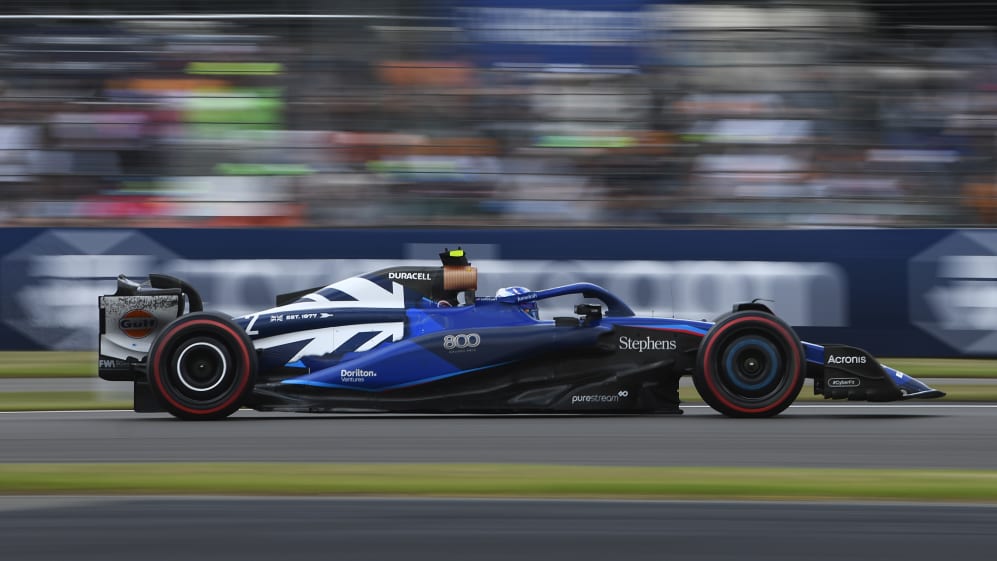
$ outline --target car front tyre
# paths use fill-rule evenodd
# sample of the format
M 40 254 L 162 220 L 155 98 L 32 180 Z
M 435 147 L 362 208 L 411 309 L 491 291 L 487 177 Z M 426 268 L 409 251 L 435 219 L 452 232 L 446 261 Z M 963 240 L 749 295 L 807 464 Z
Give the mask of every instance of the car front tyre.
M 730 314 L 718 320 L 701 340 L 693 377 L 695 386 L 704 401 L 716 410 L 730 417 L 771 417 L 785 410 L 798 396 L 805 379 L 805 361 L 802 344 L 792 328 L 776 316 L 758 311 L 743 311 Z

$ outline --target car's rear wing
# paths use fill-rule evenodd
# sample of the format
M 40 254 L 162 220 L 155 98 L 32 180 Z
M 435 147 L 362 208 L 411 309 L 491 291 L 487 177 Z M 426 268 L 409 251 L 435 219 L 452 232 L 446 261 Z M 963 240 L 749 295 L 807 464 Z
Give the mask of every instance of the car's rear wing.
M 168 324 L 187 311 L 200 311 L 203 305 L 199 294 L 186 282 L 167 275 L 151 274 L 146 282 L 138 282 L 121 275 L 117 278 L 117 289 L 115 293 L 98 297 L 99 314 L 98 375 L 106 380 L 134 380 L 137 374 L 144 372 L 145 358 L 157 334 Z

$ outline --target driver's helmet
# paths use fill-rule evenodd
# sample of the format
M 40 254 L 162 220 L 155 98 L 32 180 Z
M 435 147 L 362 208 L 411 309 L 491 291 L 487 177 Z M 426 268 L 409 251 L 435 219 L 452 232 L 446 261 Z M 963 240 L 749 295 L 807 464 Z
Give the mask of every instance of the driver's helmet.
M 496 293 L 496 297 L 505 297 L 527 293 L 531 292 L 528 288 L 519 286 L 512 286 L 498 289 Z M 522 311 L 535 319 L 539 319 L 539 312 L 537 302 L 534 300 L 524 302 L 516 303 Z

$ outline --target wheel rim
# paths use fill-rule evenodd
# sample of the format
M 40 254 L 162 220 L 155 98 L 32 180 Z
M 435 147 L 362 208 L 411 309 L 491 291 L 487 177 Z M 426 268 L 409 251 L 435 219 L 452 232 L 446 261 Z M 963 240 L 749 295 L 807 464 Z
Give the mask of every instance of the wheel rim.
M 149 382 L 164 408 L 177 417 L 188 419 L 216 419 L 225 417 L 237 410 L 251 392 L 257 369 L 257 364 L 252 342 L 243 330 L 226 318 L 217 314 L 197 312 L 179 318 L 170 324 L 155 340 L 150 351 L 148 370 Z
M 715 409 L 729 416 L 742 417 L 771 417 L 786 409 L 798 395 L 804 381 L 805 361 L 802 345 L 790 326 L 769 314 L 741 311 L 717 321 L 702 341 L 694 375 L 695 385 L 703 399 Z
M 225 398 L 238 379 L 237 364 L 231 357 L 229 347 L 216 338 L 207 336 L 189 339 L 175 346 L 169 356 L 167 371 L 167 389 L 178 401 L 187 406 L 202 408 Z
M 753 330 L 734 330 L 718 342 L 722 350 L 713 360 L 712 371 L 716 373 L 715 379 L 718 383 L 720 391 L 733 403 L 739 403 L 745 406 L 756 407 L 762 406 L 774 400 L 780 399 L 792 377 L 783 375 L 788 365 L 788 350 L 785 345 L 766 334 Z
M 222 348 L 215 344 L 207 342 L 196 342 L 183 348 L 179 354 L 175 365 L 178 378 L 183 387 L 196 395 L 205 393 L 215 389 L 224 381 L 228 373 L 229 361 L 226 353 Z
M 750 395 L 769 393 L 777 381 L 777 375 L 782 363 L 780 356 L 772 342 L 758 336 L 747 336 L 736 339 L 724 352 L 721 358 L 725 367 L 723 371 L 725 384 L 731 389 L 746 392 Z

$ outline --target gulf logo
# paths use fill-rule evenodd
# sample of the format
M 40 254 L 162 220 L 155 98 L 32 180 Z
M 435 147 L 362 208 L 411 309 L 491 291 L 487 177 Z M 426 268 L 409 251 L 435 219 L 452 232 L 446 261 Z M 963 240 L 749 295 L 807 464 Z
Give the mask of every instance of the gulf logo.
M 146 337 L 154 331 L 157 325 L 157 321 L 154 315 L 142 309 L 134 309 L 124 314 L 119 321 L 119 327 L 122 332 L 129 337 L 139 339 Z

